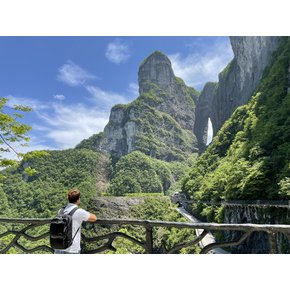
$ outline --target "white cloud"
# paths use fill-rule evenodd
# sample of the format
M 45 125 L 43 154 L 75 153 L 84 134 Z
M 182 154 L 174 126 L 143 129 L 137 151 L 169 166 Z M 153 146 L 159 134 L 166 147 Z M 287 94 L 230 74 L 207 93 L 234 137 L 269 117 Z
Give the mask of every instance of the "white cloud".
M 67 84 L 67 85 L 74 86 L 84 85 L 88 80 L 96 79 L 96 76 L 92 75 L 82 68 L 71 61 L 69 59 L 66 64 L 62 65 L 58 70 L 57 80 L 61 81 Z
M 118 39 L 115 40 L 115 41 L 108 44 L 107 49 L 105 54 L 108 60 L 116 64 L 125 63 L 130 57 L 130 50 L 128 45 L 124 43 L 123 43 Z
M 5 96 L 8 100 L 7 106 L 11 107 L 15 105 L 24 105 L 29 107 L 33 109 L 34 110 L 40 110 L 48 108 L 48 105 L 41 102 L 35 99 L 25 98 L 21 97 L 17 97 L 10 95 Z
M 39 113 L 39 117 L 45 122 L 45 126 L 40 127 L 39 129 L 46 132 L 45 136 L 53 141 L 59 149 L 64 149 L 71 148 L 78 144 L 81 141 L 103 130 L 109 119 L 109 112 L 101 111 L 94 107 L 88 107 L 82 104 L 65 106 L 60 104 L 53 104 L 52 109 L 54 110 L 48 114 L 43 112 Z
M 105 91 L 98 87 L 94 86 L 86 86 L 87 91 L 89 92 L 94 99 L 98 106 L 103 108 L 110 109 L 113 105 L 118 104 L 123 104 L 128 103 L 128 99 L 122 95 L 119 94 L 114 92 L 106 91 Z
M 115 92 L 106 91 L 96 86 L 82 86 L 90 93 L 90 103 L 86 104 L 82 103 L 78 104 L 64 104 L 60 102 L 49 102 L 43 103 L 37 100 L 33 100 L 8 96 L 12 104 L 27 104 L 34 108 L 34 118 L 37 117 L 31 125 L 33 130 L 30 133 L 36 136 L 30 143 L 30 147 L 22 147 L 17 149 L 22 153 L 34 150 L 42 150 L 46 149 L 51 150 L 73 148 L 84 139 L 88 138 L 94 134 L 103 131 L 109 120 L 110 110 L 113 105 L 122 103 L 126 104 L 133 98 L 135 98 L 138 90 L 138 86 L 135 82 L 128 85 L 128 97 Z M 65 95 L 53 95 L 53 99 L 60 100 L 65 99 Z
M 85 86 L 86 90 L 92 95 L 94 105 L 92 106 L 82 104 L 72 105 L 65 105 L 58 103 L 53 103 L 50 113 L 43 111 L 38 113 L 39 116 L 44 123 L 44 125 L 32 126 L 36 129 L 44 134 L 46 138 L 53 140 L 53 141 L 59 149 L 65 149 L 74 147 L 84 139 L 88 138 L 94 134 L 103 131 L 109 120 L 110 109 L 113 105 L 123 103 L 123 104 L 128 103 L 128 98 L 118 93 L 105 91 L 98 87 L 94 86 Z M 134 89 L 136 93 L 137 86 L 132 83 L 129 87 L 129 89 Z
M 65 100 L 66 97 L 64 95 L 60 94 L 61 95 L 57 94 L 59 95 L 54 95 L 53 98 L 61 101 L 64 100 Z
M 218 75 L 226 66 L 233 57 L 233 53 L 230 44 L 218 44 L 211 47 L 211 51 L 203 54 L 197 53 L 192 53 L 184 57 L 183 57 L 178 53 L 170 55 L 169 57 L 172 63 L 172 65 L 175 75 L 182 78 L 186 84 L 194 87 L 201 90 L 205 83 L 209 81 L 218 81 Z

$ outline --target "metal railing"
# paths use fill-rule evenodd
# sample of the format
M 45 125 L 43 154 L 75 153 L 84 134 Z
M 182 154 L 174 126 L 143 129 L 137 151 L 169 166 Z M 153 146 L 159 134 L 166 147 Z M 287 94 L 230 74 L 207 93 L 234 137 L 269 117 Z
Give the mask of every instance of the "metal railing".
M 212 201 L 194 200 L 181 199 L 176 201 L 183 205 L 190 204 L 196 204 L 217 205 L 221 205 L 230 207 L 234 206 L 235 207 L 258 207 L 265 208 L 269 207 L 282 208 L 289 208 L 290 210 L 290 200 L 239 200 L 219 201 Z
M 202 249 L 199 253 L 204 254 L 216 248 L 236 246 L 241 244 L 255 232 L 263 232 L 267 234 L 269 238 L 269 253 L 277 253 L 277 235 L 280 234 L 290 237 L 290 225 L 248 224 L 228 224 L 206 223 L 189 223 L 158 221 L 121 219 L 100 219 L 92 223 L 84 223 L 91 227 L 90 236 L 82 235 L 83 242 L 87 243 L 93 246 L 103 241 L 103 244 L 82 252 L 88 254 L 104 252 L 108 250 L 115 251 L 114 242 L 119 238 L 127 239 L 141 247 L 146 254 L 161 253 L 154 247 L 153 234 L 153 229 L 161 227 L 165 228 L 192 229 L 193 231 L 197 229 L 203 229 L 202 234 L 191 240 L 174 245 L 171 249 L 162 248 L 164 249 L 160 252 L 165 254 L 176 253 L 183 248 L 198 244 L 210 231 L 219 232 L 226 231 L 233 232 L 242 232 L 241 237 L 234 241 L 226 241 L 209 244 Z M 49 229 L 50 219 L 16 219 L 0 218 L 0 226 L 6 229 L 0 233 L 0 253 L 7 253 L 12 248 L 19 248 L 23 253 L 44 252 L 48 252 L 53 253 L 53 249 L 49 245 Z M 145 229 L 145 234 L 144 239 L 138 239 L 119 231 L 114 231 L 104 234 L 98 235 L 95 226 L 103 226 L 107 227 L 116 226 L 140 226 Z M 25 246 L 25 240 L 38 244 L 34 248 L 29 248 Z M 44 227 L 41 233 L 35 234 L 35 232 L 39 231 L 40 227 Z M 44 240 L 43 244 L 36 243 L 42 240 Z M 9 241 L 6 240 L 10 237 Z

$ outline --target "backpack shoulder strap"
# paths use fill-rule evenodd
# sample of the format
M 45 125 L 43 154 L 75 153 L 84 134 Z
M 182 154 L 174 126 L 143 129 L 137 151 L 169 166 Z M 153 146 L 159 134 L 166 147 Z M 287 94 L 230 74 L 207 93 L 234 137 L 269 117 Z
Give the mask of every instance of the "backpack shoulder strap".
M 76 207 L 70 211 L 69 214 L 70 216 L 74 216 L 73 215 L 76 211 L 77 209 L 78 211 L 78 207 Z
M 76 207 L 74 209 L 70 211 L 69 215 L 72 216 L 73 216 L 73 214 L 80 208 Z M 80 229 L 80 226 L 75 233 L 75 234 L 72 239 L 72 242 Z
M 76 232 L 73 238 L 72 237 L 72 242 L 80 229 L 80 227 L 79 227 Z

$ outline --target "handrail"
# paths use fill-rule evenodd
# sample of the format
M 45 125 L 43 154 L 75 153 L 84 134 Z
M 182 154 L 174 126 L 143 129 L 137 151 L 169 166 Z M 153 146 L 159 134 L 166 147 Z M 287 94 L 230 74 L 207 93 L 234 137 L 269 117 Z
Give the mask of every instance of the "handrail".
M 235 200 L 219 201 L 199 200 L 189 200 L 182 198 L 178 199 L 177 198 L 175 202 L 178 202 L 182 204 L 198 204 L 217 205 L 221 205 L 229 207 L 246 207 L 244 206 L 253 207 L 260 207 L 264 208 L 266 207 L 285 208 L 289 208 L 290 210 L 290 200 Z
M 112 225 L 124 226 L 128 225 L 135 226 L 142 226 L 145 230 L 145 240 L 139 240 L 124 233 L 118 231 L 98 236 L 92 236 L 88 237 L 82 234 L 83 241 L 92 244 L 99 241 L 107 241 L 105 244 L 91 250 L 84 251 L 84 253 L 95 253 L 102 252 L 106 250 L 116 250 L 112 243 L 119 237 L 127 239 L 143 248 L 146 253 L 155 253 L 157 252 L 153 245 L 153 229 L 160 227 L 166 228 L 193 229 L 204 229 L 203 235 L 190 241 L 183 241 L 181 244 L 175 245 L 170 249 L 163 249 L 163 253 L 174 253 L 181 249 L 189 246 L 198 244 L 208 231 L 238 231 L 244 233 L 241 238 L 236 241 L 227 241 L 210 244 L 201 251 L 201 253 L 207 253 L 211 250 L 223 246 L 228 246 L 239 245 L 254 232 L 265 232 L 269 238 L 269 253 L 277 253 L 277 234 L 283 234 L 287 237 L 290 236 L 290 225 L 274 224 L 230 224 L 208 223 L 189 223 L 152 220 L 118 219 L 99 219 L 94 222 L 87 222 L 84 224 L 88 224 L 105 226 L 114 226 Z M 5 224 L 8 228 L 5 232 L 0 233 L 0 245 L 2 239 L 10 235 L 14 235 L 13 239 L 4 248 L 0 249 L 0 253 L 7 253 L 13 246 L 26 253 L 35 252 L 41 250 L 49 252 L 54 252 L 48 245 L 38 245 L 37 247 L 30 249 L 27 248 L 19 242 L 20 237 L 31 241 L 36 241 L 49 237 L 49 232 L 47 231 L 37 236 L 36 237 L 26 231 L 50 224 L 51 219 L 47 218 L 41 219 L 19 218 L 0 218 L 0 224 Z M 21 229 L 16 229 L 12 226 L 14 228 L 10 230 L 8 225 L 19 225 L 24 225 Z

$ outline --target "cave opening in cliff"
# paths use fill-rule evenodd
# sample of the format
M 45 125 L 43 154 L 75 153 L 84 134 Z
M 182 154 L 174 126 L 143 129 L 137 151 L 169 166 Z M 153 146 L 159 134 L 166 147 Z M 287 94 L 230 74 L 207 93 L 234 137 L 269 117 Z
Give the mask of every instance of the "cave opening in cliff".
M 210 118 L 208 118 L 207 134 L 207 140 L 206 145 L 208 145 L 212 142 L 213 136 L 213 130 L 212 123 Z

